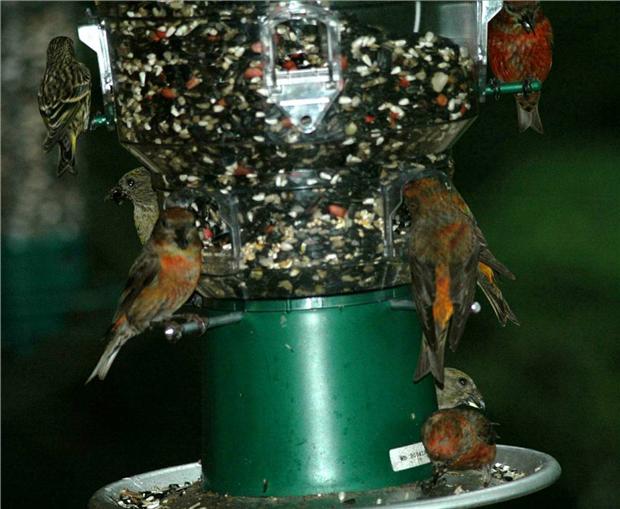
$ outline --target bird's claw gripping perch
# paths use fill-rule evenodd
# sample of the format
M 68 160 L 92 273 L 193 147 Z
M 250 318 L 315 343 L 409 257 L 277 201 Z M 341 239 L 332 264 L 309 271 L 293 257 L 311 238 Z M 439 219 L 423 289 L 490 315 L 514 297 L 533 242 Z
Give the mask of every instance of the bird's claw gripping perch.
M 102 126 L 106 126 L 109 130 L 113 129 L 113 126 L 109 119 L 104 115 L 98 112 L 91 120 L 89 126 L 89 131 L 93 131 Z
M 182 338 L 188 336 L 200 336 L 204 334 L 208 327 L 208 318 L 204 318 L 194 314 L 188 315 L 176 315 L 171 318 L 183 320 L 182 322 L 172 321 L 166 321 L 164 324 L 164 334 L 167 340 L 172 343 L 176 343 Z
M 491 78 L 490 82 L 489 80 L 489 85 L 493 91 L 493 96 L 496 101 L 498 101 L 501 97 L 501 92 L 500 83 L 498 79 L 496 78 Z
M 508 94 L 521 94 L 525 96 L 534 92 L 540 92 L 542 89 L 542 81 L 535 79 L 527 79 L 522 81 L 512 82 L 499 82 L 496 78 L 492 78 L 489 82 L 484 91 L 484 95 L 488 96 L 492 96 L 498 99 L 503 95 Z
M 175 315 L 169 320 L 162 323 L 164 330 L 164 335 L 168 341 L 175 343 L 184 337 L 193 336 L 198 337 L 204 334 L 207 329 L 234 323 L 240 321 L 243 316 L 243 312 L 233 312 L 227 314 L 210 317 L 202 317 L 196 314 L 187 314 Z
M 89 125 L 89 130 L 93 131 L 97 129 L 102 126 L 105 126 L 110 131 L 114 130 L 115 119 L 114 112 L 114 105 L 105 105 L 104 112 L 98 111 L 95 114 L 90 120 Z

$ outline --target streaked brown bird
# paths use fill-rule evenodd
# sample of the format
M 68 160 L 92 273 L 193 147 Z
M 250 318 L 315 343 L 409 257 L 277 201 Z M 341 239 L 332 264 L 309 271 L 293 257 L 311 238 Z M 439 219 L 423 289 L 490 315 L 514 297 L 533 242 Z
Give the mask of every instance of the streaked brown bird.
M 47 153 L 55 144 L 59 145 L 60 151 L 57 175 L 60 176 L 68 172 L 76 175 L 75 162 L 75 156 L 78 137 L 89 128 L 91 81 L 90 72 L 85 65 L 76 60 L 73 41 L 69 37 L 61 36 L 52 39 L 48 45 L 46 69 L 38 93 L 38 100 L 40 112 L 48 132 L 43 147 Z
M 404 188 L 404 198 L 412 218 L 412 225 L 410 233 L 409 254 L 414 301 L 423 331 L 422 346 L 414 379 L 418 380 L 430 372 L 440 387 L 444 384 L 444 359 L 446 342 L 454 352 L 457 347 L 470 312 L 479 275 L 479 262 L 502 274 L 514 278 L 510 271 L 498 261 L 490 251 L 483 235 L 467 205 L 444 172 L 434 169 L 424 169 L 416 173 Z
M 160 207 L 157 193 L 153 188 L 150 171 L 143 167 L 137 167 L 123 175 L 115 186 L 106 194 L 106 199 L 113 199 L 118 205 L 122 204 L 126 200 L 130 201 L 133 205 L 133 213 L 134 223 L 140 242 L 144 245 L 149 238 L 160 214 Z
M 194 291 L 199 280 L 201 268 L 201 245 L 193 213 L 181 208 L 175 207 L 162 212 L 151 236 L 129 271 L 129 277 L 110 327 L 105 337 L 108 341 L 106 348 L 95 368 L 86 383 L 97 377 L 104 379 L 120 349 L 129 339 L 145 331 L 152 323 L 168 319 L 186 302 Z
M 538 79 L 545 82 L 552 65 L 553 32 L 550 22 L 544 15 L 539 1 L 522 0 L 520 1 L 504 1 L 502 10 L 489 22 L 488 42 L 489 62 L 495 77 L 503 82 L 509 82 Z M 538 109 L 540 91 L 516 95 L 519 130 L 522 132 L 530 128 L 542 134 L 543 128 Z
M 485 410 L 485 402 L 473 379 L 466 373 L 455 368 L 449 367 L 444 367 L 444 384 L 443 388 L 436 386 L 436 391 L 438 406 L 439 409 L 443 409 L 452 408 L 460 406 L 469 406 L 481 410 Z
M 439 410 L 430 415 L 423 425 L 421 432 L 422 442 L 433 465 L 433 479 L 436 483 L 446 471 L 477 470 L 482 470 L 484 486 L 490 482 L 491 466 L 496 456 L 496 441 L 497 437 L 493 423 L 486 418 L 482 412 L 469 406 L 459 407 Z

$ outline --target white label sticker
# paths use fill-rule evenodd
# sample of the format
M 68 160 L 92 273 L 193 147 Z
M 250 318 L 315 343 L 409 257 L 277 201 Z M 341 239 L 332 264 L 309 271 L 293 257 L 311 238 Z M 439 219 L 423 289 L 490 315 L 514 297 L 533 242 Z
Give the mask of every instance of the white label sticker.
M 392 449 L 389 452 L 390 460 L 394 471 L 399 471 L 412 468 L 429 463 L 431 462 L 425 451 L 423 444 L 420 442 Z

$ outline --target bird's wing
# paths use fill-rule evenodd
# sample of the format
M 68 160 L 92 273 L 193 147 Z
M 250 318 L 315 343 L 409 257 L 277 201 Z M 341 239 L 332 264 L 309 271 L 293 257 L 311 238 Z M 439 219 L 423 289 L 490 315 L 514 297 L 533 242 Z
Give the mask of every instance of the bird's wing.
M 90 73 L 87 67 L 76 61 L 63 75 L 63 80 L 54 83 L 44 84 L 39 95 L 39 105 L 41 114 L 45 120 L 48 130 L 48 135 L 44 144 L 44 149 L 48 150 L 64 136 L 73 119 L 82 106 L 81 101 L 85 100 L 90 93 L 91 85 Z M 49 89 L 47 94 L 45 89 Z
M 547 42 L 552 49 L 554 44 L 554 39 L 552 26 L 548 18 L 545 17 L 540 25 L 541 26 Z
M 499 438 L 497 434 L 496 429 L 497 424 L 490 421 L 485 416 L 481 414 L 477 414 L 477 417 L 480 421 L 480 425 L 476 426 L 478 437 L 483 441 L 488 444 L 495 444 L 498 438 Z
M 502 263 L 495 257 L 488 247 L 487 242 L 480 228 L 476 224 L 475 229 L 476 236 L 480 244 L 480 252 L 479 261 L 490 267 L 494 271 L 507 278 L 512 280 L 516 279 L 515 275 Z
M 128 313 L 136 299 L 145 288 L 155 283 L 158 277 L 160 269 L 160 265 L 159 258 L 149 243 L 144 246 L 143 250 L 130 269 L 128 279 L 120 298 L 118 308 L 113 321 L 116 321 L 119 317 Z
M 492 269 L 483 263 L 479 263 L 477 283 L 479 287 L 483 292 L 491 306 L 498 320 L 503 327 L 509 320 L 519 326 L 520 324 L 516 316 L 505 299 L 501 290 L 495 281 Z M 489 273 L 484 273 L 489 270 Z
M 452 279 L 451 290 L 452 299 L 454 306 L 454 313 L 450 325 L 450 330 L 448 335 L 448 339 L 451 350 L 455 351 L 458 345 L 460 339 L 464 331 L 467 320 L 471 311 L 471 306 L 474 300 L 476 287 L 478 262 L 478 249 L 474 249 L 471 255 L 464 266 L 459 265 L 450 268 L 450 272 L 454 275 Z
M 435 269 L 434 265 L 420 261 L 417 257 L 410 255 L 410 267 L 413 292 L 413 298 L 423 331 L 431 348 L 435 349 L 436 341 L 434 325 L 431 310 L 434 298 L 434 279 Z
M 453 202 L 459 211 L 472 221 L 474 228 L 475 235 L 480 245 L 480 256 L 479 261 L 484 263 L 503 276 L 513 280 L 515 279 L 514 274 L 492 254 L 488 247 L 488 244 L 471 210 L 460 194 L 453 188 L 451 196 Z

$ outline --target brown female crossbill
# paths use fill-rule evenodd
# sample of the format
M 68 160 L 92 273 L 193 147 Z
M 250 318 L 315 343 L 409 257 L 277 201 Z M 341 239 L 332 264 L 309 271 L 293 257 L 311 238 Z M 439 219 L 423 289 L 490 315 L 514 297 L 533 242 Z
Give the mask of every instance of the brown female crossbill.
M 436 386 L 436 392 L 438 407 L 440 409 L 453 408 L 459 406 L 470 406 L 481 410 L 485 410 L 485 402 L 473 379 L 466 373 L 455 368 L 449 367 L 444 368 L 444 384 L 443 388 Z
M 141 243 L 145 244 L 149 238 L 159 216 L 160 211 L 160 207 L 157 193 L 153 188 L 150 171 L 143 167 L 137 167 L 123 175 L 115 186 L 106 194 L 106 199 L 113 199 L 119 206 L 123 201 L 128 200 L 133 204 L 133 210 L 134 224 Z

